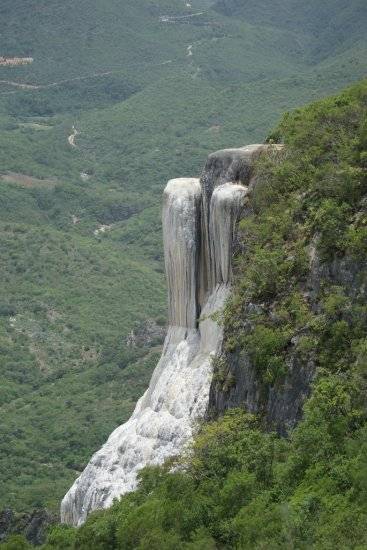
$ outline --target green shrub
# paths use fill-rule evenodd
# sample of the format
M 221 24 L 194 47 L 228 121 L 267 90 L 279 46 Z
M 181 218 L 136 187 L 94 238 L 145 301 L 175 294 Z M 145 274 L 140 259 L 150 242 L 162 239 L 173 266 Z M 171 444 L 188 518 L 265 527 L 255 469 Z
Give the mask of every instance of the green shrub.
M 285 348 L 289 340 L 289 335 L 283 329 L 267 327 L 262 325 L 256 325 L 252 333 L 245 338 L 245 345 L 250 357 L 250 359 L 257 370 L 261 378 L 268 383 L 273 383 L 286 374 L 286 367 L 284 354 Z

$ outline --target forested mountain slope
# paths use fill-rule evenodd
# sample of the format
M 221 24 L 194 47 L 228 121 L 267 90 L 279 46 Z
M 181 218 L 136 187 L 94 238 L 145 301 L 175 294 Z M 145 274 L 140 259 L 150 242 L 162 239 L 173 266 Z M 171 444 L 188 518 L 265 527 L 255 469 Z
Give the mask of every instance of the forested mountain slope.
M 366 40 L 361 30 L 366 21 L 366 11 L 362 2 L 328 2 L 330 27 L 319 29 L 320 13 L 316 5 L 307 10 L 290 6 L 287 17 L 281 17 L 278 4 L 238 3 L 236 9 L 211 2 L 86 0 L 78 2 L 4 0 L 0 7 L 0 57 L 33 58 L 33 63 L 0 66 L 0 214 L 2 284 L 0 298 L 0 433 L 2 482 L 0 504 L 21 510 L 43 505 L 56 509 L 63 493 L 112 428 L 126 419 L 147 382 L 158 355 L 165 312 L 164 284 L 161 265 L 160 198 L 163 185 L 169 177 L 197 173 L 207 152 L 225 147 L 263 140 L 276 119 L 286 110 L 323 95 L 363 76 L 367 67 Z
M 230 410 L 223 416 L 202 425 L 192 447 L 182 456 L 161 467 L 148 467 L 141 472 L 138 490 L 125 495 L 108 510 L 92 513 L 80 529 L 57 525 L 52 530 L 43 549 L 76 550 L 126 550 L 154 548 L 162 550 L 237 549 L 325 549 L 334 548 L 363 549 L 367 543 L 367 515 L 366 472 L 367 468 L 366 349 L 367 312 L 366 305 L 366 248 L 367 81 L 363 81 L 339 95 L 313 104 L 284 117 L 279 125 L 269 136 L 269 143 L 284 142 L 284 149 L 272 148 L 257 161 L 248 211 L 240 223 L 240 238 L 236 254 L 236 270 L 233 293 L 224 313 L 225 340 L 222 355 L 215 360 L 214 383 L 226 395 Z M 231 408 L 230 391 L 248 371 L 245 355 L 252 362 L 260 390 L 257 394 L 259 406 L 270 386 L 276 399 L 281 397 L 285 381 L 297 358 L 297 368 L 306 375 L 309 370 L 313 382 L 300 422 L 283 437 L 277 435 L 261 407 L 252 415 L 247 407 Z M 20 537 L 16 537 L 3 548 L 30 548 Z M 231 370 L 235 353 L 243 355 L 235 371 Z

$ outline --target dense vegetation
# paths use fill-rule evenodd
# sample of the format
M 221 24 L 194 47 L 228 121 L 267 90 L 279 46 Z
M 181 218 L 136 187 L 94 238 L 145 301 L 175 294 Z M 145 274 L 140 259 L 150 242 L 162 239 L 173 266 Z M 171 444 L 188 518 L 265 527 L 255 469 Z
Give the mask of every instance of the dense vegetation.
M 19 511 L 41 505 L 56 510 L 65 491 L 113 428 L 127 418 L 147 383 L 159 353 L 159 327 L 164 326 L 165 306 L 160 227 L 160 194 L 167 178 L 198 173 L 207 153 L 219 148 L 262 140 L 283 111 L 325 94 L 365 74 L 367 57 L 365 35 L 366 11 L 360 1 L 338 2 L 338 10 L 330 0 L 305 12 L 302 1 L 292 2 L 286 18 L 276 16 L 279 6 L 263 9 L 245 1 L 237 11 L 205 0 L 192 0 L 190 9 L 185 1 L 49 0 L 3 0 L 0 7 L 0 56 L 33 56 L 33 64 L 16 67 L 0 67 L 0 351 L 0 507 L 10 506 Z M 141 345 L 127 346 L 129 332 L 140 332 L 147 322 L 156 328 Z M 167 24 L 160 16 L 181 16 L 202 11 L 201 15 Z M 77 131 L 74 148 L 68 142 L 74 124 Z M 328 25 L 319 26 L 324 10 L 329 14 Z M 349 21 L 347 28 L 338 23 L 340 16 Z M 333 48 L 327 48 L 332 34 Z
M 114 549 L 213 549 L 217 548 L 270 549 L 274 548 L 361 549 L 367 547 L 367 402 L 367 349 L 366 264 L 367 234 L 366 230 L 367 82 L 363 82 L 341 94 L 286 115 L 280 125 L 269 137 L 269 141 L 285 141 L 285 151 L 272 153 L 260 161 L 256 171 L 258 179 L 253 198 L 254 212 L 240 223 L 244 250 L 238 257 L 234 296 L 225 313 L 228 346 L 247 346 L 264 382 L 273 384 L 285 374 L 291 338 L 306 364 L 311 355 L 317 367 L 312 393 L 305 406 L 303 421 L 285 438 L 264 429 L 262 419 L 237 409 L 201 427 L 192 448 L 181 458 L 165 465 L 143 470 L 138 490 L 123 497 L 110 510 L 93 513 L 79 530 L 60 525 L 51 531 L 45 549 L 109 550 Z M 313 268 L 308 259 L 311 250 L 320 263 L 318 293 L 308 296 L 304 287 Z M 245 307 L 249 301 L 262 303 L 262 312 L 254 318 L 250 335 L 243 327 Z M 324 273 L 331 267 L 336 273 L 338 264 L 349 275 L 336 286 Z M 8 550 L 28 546 L 16 538 L 3 547 Z

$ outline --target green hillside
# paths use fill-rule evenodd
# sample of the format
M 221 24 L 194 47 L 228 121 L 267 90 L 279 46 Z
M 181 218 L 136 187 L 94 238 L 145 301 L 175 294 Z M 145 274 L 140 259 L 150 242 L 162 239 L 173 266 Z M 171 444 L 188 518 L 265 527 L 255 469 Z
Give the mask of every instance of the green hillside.
M 160 203 L 163 186 L 170 177 L 199 174 L 206 155 L 215 149 L 263 140 L 276 120 L 285 111 L 336 90 L 365 75 L 367 66 L 367 42 L 362 31 L 367 20 L 363 2 L 327 2 L 328 26 L 320 28 L 320 14 L 316 5 L 305 11 L 299 1 L 284 18 L 274 2 L 259 10 L 262 4 L 238 3 L 240 11 L 202 0 L 192 0 L 190 8 L 185 1 L 55 0 L 4 0 L 0 7 L 0 57 L 33 57 L 32 64 L 0 68 L 0 243 L 2 283 L 0 293 L 0 420 L 1 472 L 0 505 L 22 510 L 41 505 L 57 509 L 60 498 L 91 455 L 115 426 L 126 419 L 146 386 L 157 359 L 165 315 L 165 299 L 160 226 Z M 127 346 L 128 335 L 148 323 L 155 327 L 142 345 Z

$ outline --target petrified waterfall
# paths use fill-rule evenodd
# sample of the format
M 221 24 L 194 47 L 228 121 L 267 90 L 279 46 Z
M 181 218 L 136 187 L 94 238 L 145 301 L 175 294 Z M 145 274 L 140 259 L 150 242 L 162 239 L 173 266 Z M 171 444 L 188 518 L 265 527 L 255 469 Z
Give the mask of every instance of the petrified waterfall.
M 61 521 L 75 525 L 83 523 L 91 510 L 111 506 L 113 499 L 136 488 L 138 471 L 147 464 L 159 464 L 169 457 L 178 454 L 191 439 L 197 422 L 206 413 L 212 374 L 212 357 L 221 350 L 222 330 L 212 318 L 213 314 L 222 308 L 228 295 L 231 276 L 232 245 L 236 224 L 246 197 L 253 162 L 263 149 L 263 145 L 253 145 L 244 148 L 219 151 L 208 158 L 201 180 L 186 178 L 171 180 L 164 189 L 163 230 L 166 274 L 168 287 L 169 326 L 161 358 L 154 372 L 148 389 L 138 402 L 131 418 L 113 432 L 103 447 L 96 453 L 64 498 L 61 507 Z

